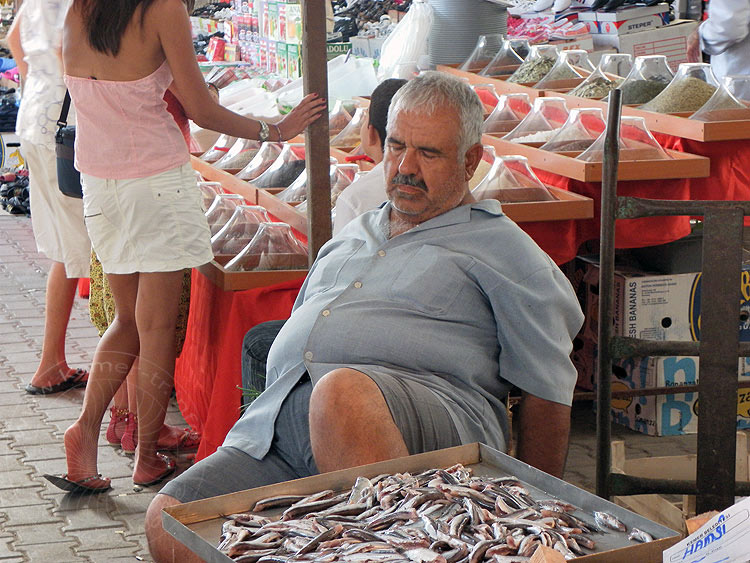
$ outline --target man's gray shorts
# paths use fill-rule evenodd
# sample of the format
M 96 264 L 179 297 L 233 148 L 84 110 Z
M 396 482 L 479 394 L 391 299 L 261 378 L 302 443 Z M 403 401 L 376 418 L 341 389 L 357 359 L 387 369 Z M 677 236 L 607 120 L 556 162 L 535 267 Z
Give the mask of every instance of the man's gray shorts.
M 306 376 L 297 385 L 283 403 L 275 424 L 275 432 L 270 451 L 262 460 L 257 460 L 242 451 L 232 447 L 221 447 L 213 454 L 193 466 L 163 487 L 159 493 L 174 497 L 182 503 L 317 474 L 310 443 L 308 414 L 312 384 Z M 367 375 L 375 381 L 385 398 L 395 422 L 400 431 L 411 454 L 460 445 L 459 436 L 448 412 L 431 390 L 416 382 L 405 381 L 392 370 L 376 371 L 369 368 Z

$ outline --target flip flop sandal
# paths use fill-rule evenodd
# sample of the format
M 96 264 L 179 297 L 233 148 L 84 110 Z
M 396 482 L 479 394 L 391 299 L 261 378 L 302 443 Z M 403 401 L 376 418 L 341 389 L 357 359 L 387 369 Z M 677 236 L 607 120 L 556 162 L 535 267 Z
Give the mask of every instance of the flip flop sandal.
M 45 474 L 43 475 L 50 483 L 67 492 L 81 494 L 94 494 L 104 492 L 112 489 L 108 479 L 103 478 L 101 474 L 93 475 L 77 481 L 69 480 L 66 474 L 60 476 L 56 475 Z M 94 487 L 86 484 L 98 480 L 107 480 L 107 487 Z
M 165 470 L 159 477 L 147 482 L 139 482 L 133 481 L 134 485 L 144 487 L 148 487 L 156 485 L 160 483 L 173 474 L 176 468 L 176 463 L 172 458 L 166 455 L 157 453 L 157 457 L 163 461 L 165 465 Z
M 25 387 L 26 393 L 33 395 L 47 395 L 57 393 L 71 389 L 85 387 L 88 379 L 88 371 L 81 369 L 75 369 L 71 368 L 68 372 L 67 377 L 59 383 L 50 386 L 38 387 L 29 383 Z

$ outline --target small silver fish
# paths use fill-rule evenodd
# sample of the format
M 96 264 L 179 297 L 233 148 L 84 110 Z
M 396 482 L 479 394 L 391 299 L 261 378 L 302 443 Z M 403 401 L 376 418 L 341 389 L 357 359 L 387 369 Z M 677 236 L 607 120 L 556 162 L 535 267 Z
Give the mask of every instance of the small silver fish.
M 608 528 L 616 531 L 627 532 L 627 527 L 614 516 L 608 513 L 601 511 L 596 511 L 592 514 L 594 514 L 596 524 L 601 528 Z
M 637 541 L 643 543 L 651 542 L 654 538 L 648 533 L 636 528 L 632 528 L 628 536 L 629 540 Z

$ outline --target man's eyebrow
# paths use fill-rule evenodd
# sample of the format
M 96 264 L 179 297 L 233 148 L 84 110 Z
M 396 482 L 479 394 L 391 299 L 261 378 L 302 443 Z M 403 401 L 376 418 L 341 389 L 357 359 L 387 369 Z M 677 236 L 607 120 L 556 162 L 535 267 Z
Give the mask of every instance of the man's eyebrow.
M 386 139 L 386 143 L 390 143 L 402 145 L 406 144 L 402 141 L 392 136 L 388 135 Z
M 424 152 L 437 155 L 442 155 L 443 151 L 438 148 L 430 146 L 416 146 L 417 150 Z M 392 136 L 388 136 L 386 139 L 386 144 L 394 144 L 404 146 L 405 142 L 398 139 Z

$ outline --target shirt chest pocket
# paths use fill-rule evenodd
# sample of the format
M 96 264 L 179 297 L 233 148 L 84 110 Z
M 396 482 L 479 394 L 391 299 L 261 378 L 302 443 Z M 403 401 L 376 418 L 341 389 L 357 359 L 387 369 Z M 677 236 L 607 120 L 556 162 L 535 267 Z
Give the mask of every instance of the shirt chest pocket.
M 472 282 L 467 274 L 475 262 L 474 258 L 467 255 L 454 253 L 435 246 L 424 245 L 405 258 L 403 262 L 404 266 L 396 275 L 388 291 L 388 298 L 396 304 L 401 303 L 406 307 L 435 316 L 443 315 L 448 312 L 463 289 Z
M 317 260 L 313 269 L 309 274 L 309 277 L 307 282 L 309 290 L 317 293 L 326 291 L 336 286 L 339 277 L 342 270 L 349 261 L 365 243 L 361 240 L 355 239 L 347 239 L 338 243 L 336 247 L 327 252 L 325 256 Z

